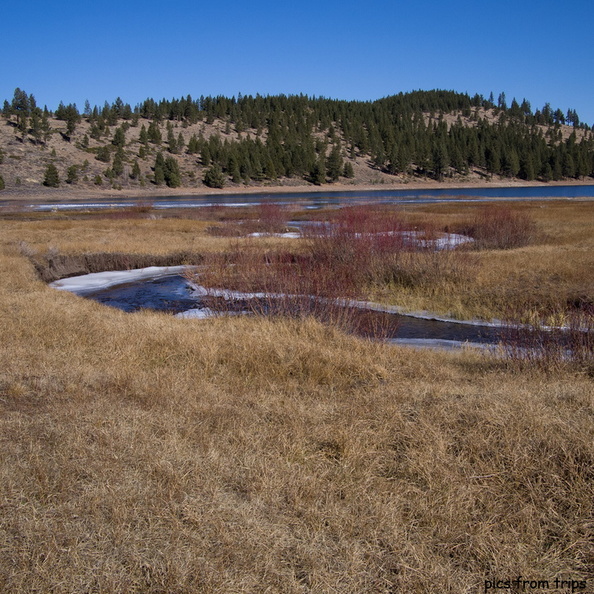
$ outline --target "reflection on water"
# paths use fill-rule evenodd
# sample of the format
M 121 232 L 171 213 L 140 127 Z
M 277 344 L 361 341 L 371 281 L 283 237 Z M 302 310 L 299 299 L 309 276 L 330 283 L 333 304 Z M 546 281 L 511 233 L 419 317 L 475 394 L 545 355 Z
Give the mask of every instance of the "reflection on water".
M 111 287 L 84 294 L 85 296 L 101 303 L 129 312 L 147 309 L 172 313 L 179 313 L 192 309 L 206 308 L 206 304 L 201 297 L 194 294 L 187 280 L 178 274 L 151 280 L 142 280 Z M 370 310 L 363 310 L 362 315 L 366 316 L 369 327 L 376 325 L 383 328 L 393 328 L 392 333 L 386 338 L 413 343 L 418 340 L 449 341 L 489 344 L 497 344 L 500 340 L 501 328 L 426 319 Z M 396 323 L 386 324 L 386 316 L 393 318 Z M 242 303 L 238 301 L 238 308 L 243 309 Z M 212 308 L 212 299 L 207 305 Z

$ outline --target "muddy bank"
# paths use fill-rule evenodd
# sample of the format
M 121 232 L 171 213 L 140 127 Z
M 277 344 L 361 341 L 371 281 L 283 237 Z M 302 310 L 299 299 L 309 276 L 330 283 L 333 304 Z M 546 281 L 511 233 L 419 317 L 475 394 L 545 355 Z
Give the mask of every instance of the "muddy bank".
M 47 283 L 66 278 L 100 272 L 111 271 L 131 270 L 152 267 L 163 267 L 202 264 L 203 256 L 197 253 L 183 251 L 164 255 L 118 253 L 101 252 L 78 255 L 65 255 L 50 251 L 46 253 L 25 253 L 33 264 L 40 279 Z M 26 247 L 22 250 L 27 251 Z

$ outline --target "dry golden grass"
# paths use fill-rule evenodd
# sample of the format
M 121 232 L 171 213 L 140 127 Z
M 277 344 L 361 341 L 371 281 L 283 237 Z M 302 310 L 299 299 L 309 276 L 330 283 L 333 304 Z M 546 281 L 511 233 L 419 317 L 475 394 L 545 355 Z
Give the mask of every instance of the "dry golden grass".
M 526 214 L 536 222 L 537 236 L 530 246 L 508 250 L 490 250 L 473 253 L 471 259 L 461 263 L 466 268 L 458 281 L 453 283 L 451 274 L 447 274 L 431 285 L 416 284 L 412 286 L 393 285 L 374 287 L 374 298 L 400 305 L 412 311 L 426 310 L 463 319 L 480 318 L 485 319 L 500 318 L 530 311 L 538 311 L 544 315 L 577 302 L 594 302 L 594 202 L 549 202 L 514 205 L 514 209 Z M 433 205 L 416 209 L 410 216 L 410 220 L 419 224 L 430 220 L 439 227 L 447 227 L 455 232 L 481 205 Z M 413 258 L 421 259 L 429 257 L 422 254 Z M 447 267 L 447 255 L 442 264 Z M 439 258 L 428 256 L 438 262 Z
M 590 593 L 594 584 L 594 414 L 594 384 L 590 377 L 568 373 L 515 372 L 502 361 L 474 353 L 452 354 L 414 351 L 359 340 L 312 322 L 245 319 L 181 320 L 149 312 L 128 315 L 47 287 L 36 278 L 32 265 L 20 252 L 20 240 L 39 250 L 52 246 L 68 254 L 111 250 L 160 254 L 172 250 L 223 249 L 226 240 L 206 238 L 194 221 L 157 221 L 0 222 L 0 592 L 24 592 L 325 592 L 483 592 L 485 578 L 587 579 Z

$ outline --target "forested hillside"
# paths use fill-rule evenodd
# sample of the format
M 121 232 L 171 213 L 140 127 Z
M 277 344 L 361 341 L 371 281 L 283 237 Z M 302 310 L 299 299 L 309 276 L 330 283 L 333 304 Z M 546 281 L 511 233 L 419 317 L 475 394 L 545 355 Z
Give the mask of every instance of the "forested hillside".
M 81 112 L 75 104 L 61 104 L 54 112 L 40 108 L 34 96 L 17 88 L 11 100 L 5 99 L 0 120 L 0 189 L 71 186 L 94 188 L 211 187 L 270 184 L 283 185 L 345 183 L 387 183 L 417 179 L 475 181 L 502 178 L 545 181 L 594 178 L 594 133 L 571 108 L 565 113 L 548 105 L 534 111 L 527 101 L 508 103 L 503 92 L 497 100 L 448 91 L 418 91 L 367 102 L 291 96 L 189 97 L 157 101 L 149 99 L 133 107 L 119 99 L 99 107 L 86 103 Z

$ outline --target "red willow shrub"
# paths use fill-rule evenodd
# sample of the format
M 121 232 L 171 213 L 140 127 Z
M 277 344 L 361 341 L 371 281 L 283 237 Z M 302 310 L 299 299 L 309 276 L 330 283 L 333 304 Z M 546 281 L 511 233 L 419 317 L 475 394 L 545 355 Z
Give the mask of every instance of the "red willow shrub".
M 386 262 L 407 247 L 404 222 L 399 213 L 363 207 L 343 208 L 333 221 L 311 228 L 307 235 L 309 242 L 309 251 L 313 264 L 324 268 L 324 274 L 328 280 L 332 280 L 331 285 L 337 284 L 336 277 L 341 278 L 345 296 L 357 296 L 365 285 L 373 281 L 386 266 Z
M 394 316 L 387 316 L 378 324 L 379 316 L 366 316 L 349 301 L 361 298 L 373 283 L 397 282 L 407 278 L 411 282 L 428 284 L 440 282 L 447 276 L 450 282 L 467 278 L 469 267 L 459 260 L 466 255 L 450 250 L 435 252 L 433 247 L 419 247 L 418 239 L 433 239 L 437 235 L 431 226 L 421 231 L 408 232 L 400 214 L 393 211 L 363 207 L 353 207 L 341 210 L 332 221 L 313 226 L 307 230 L 304 249 L 294 253 L 279 251 L 266 251 L 251 242 L 238 243 L 230 252 L 206 256 L 204 272 L 194 282 L 211 289 L 206 292 L 212 308 L 235 312 L 239 309 L 266 315 L 306 316 L 311 315 L 321 320 L 371 336 L 385 335 L 386 331 L 393 332 Z M 259 294 L 249 297 L 221 298 L 220 289 Z M 277 215 L 271 211 L 270 218 Z
M 535 223 L 525 214 L 514 210 L 508 206 L 498 205 L 490 205 L 481 208 L 469 223 L 462 228 L 461 232 L 475 239 L 474 247 L 480 249 L 509 249 L 526 246 L 531 242 L 535 235 L 536 229 Z
M 286 230 L 288 220 L 287 211 L 279 205 L 274 203 L 265 201 L 259 204 L 257 208 L 257 219 L 256 223 L 257 227 L 256 231 L 268 233 L 279 233 Z
M 520 318 L 513 319 L 503 334 L 502 341 L 504 352 L 511 363 L 523 368 L 527 366 L 536 366 L 545 370 L 556 371 L 568 367 L 594 375 L 594 307 L 586 308 L 572 308 L 549 318 L 558 320 L 563 326 L 548 326 L 538 318 L 527 323 Z
M 206 256 L 204 272 L 194 281 L 212 290 L 207 290 L 208 305 L 215 309 L 234 312 L 239 308 L 259 315 L 283 315 L 293 317 L 312 316 L 324 322 L 368 336 L 379 336 L 395 330 L 395 316 L 370 316 L 348 301 L 360 296 L 365 285 L 373 275 L 381 260 L 403 248 L 402 225 L 400 217 L 359 208 L 342 211 L 334 221 L 316 226 L 306 236 L 306 247 L 302 252 L 264 251 L 256 245 L 248 243 L 237 244 L 229 253 Z M 221 299 L 220 288 L 245 293 L 258 293 L 249 298 Z M 266 206 L 261 217 L 273 224 L 279 224 L 278 212 Z
M 208 216 L 226 224 L 220 225 L 214 225 L 205 230 L 211 235 L 221 237 L 238 237 L 247 236 L 253 233 L 262 233 L 266 234 L 281 233 L 287 231 L 288 211 L 280 205 L 269 202 L 264 202 L 254 207 L 239 209 L 226 209 L 234 211 L 233 216 L 224 217 L 224 213 L 213 209 Z
M 349 332 L 373 338 L 394 334 L 397 326 L 396 317 L 387 315 L 371 315 L 355 305 L 347 296 L 354 294 L 353 277 L 344 275 L 342 270 L 328 268 L 328 261 L 315 261 L 310 254 L 292 254 L 284 252 L 264 252 L 258 247 L 244 244 L 225 254 L 214 254 L 206 257 L 204 271 L 190 279 L 206 288 L 205 306 L 224 315 L 245 312 L 256 315 L 298 318 L 311 317 Z

